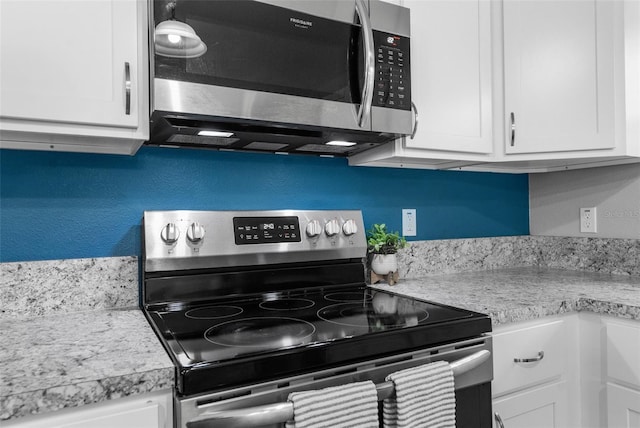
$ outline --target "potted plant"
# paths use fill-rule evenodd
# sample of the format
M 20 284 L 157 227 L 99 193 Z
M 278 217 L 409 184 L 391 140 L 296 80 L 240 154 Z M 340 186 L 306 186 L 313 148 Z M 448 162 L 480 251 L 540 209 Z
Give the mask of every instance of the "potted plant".
M 372 229 L 367 232 L 368 253 L 372 254 L 371 263 L 371 268 L 373 272 L 379 275 L 387 275 L 398 271 L 396 251 L 406 246 L 407 242 L 405 238 L 400 236 L 398 232 L 388 232 L 385 224 L 374 224 Z

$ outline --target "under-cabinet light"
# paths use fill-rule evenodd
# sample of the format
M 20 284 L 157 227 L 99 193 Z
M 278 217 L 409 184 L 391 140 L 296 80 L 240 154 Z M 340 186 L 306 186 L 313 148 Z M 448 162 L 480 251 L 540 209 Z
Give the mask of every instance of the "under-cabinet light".
M 358 143 L 345 141 L 336 140 L 334 141 L 330 141 L 325 144 L 327 145 L 340 146 L 344 147 L 348 147 L 356 145 Z
M 199 136 L 218 137 L 228 138 L 234 135 L 234 133 L 230 132 L 217 131 L 209 130 L 202 130 L 198 132 Z

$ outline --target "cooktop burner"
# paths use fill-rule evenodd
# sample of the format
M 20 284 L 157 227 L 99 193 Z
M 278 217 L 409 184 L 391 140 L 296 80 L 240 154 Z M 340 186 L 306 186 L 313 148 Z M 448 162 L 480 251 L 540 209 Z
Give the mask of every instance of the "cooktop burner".
M 315 330 L 314 326 L 309 322 L 293 318 L 276 317 L 255 317 L 226 322 L 216 325 L 207 330 L 204 335 L 205 339 L 214 344 L 233 347 L 246 347 L 266 349 L 277 349 L 300 345 L 309 342 Z
M 215 319 L 231 317 L 242 313 L 243 309 L 239 307 L 235 306 L 206 306 L 199 308 L 189 310 L 185 313 L 185 317 L 193 319 Z
M 270 310 L 297 310 L 306 309 L 314 306 L 315 304 L 314 300 L 304 299 L 300 299 L 290 298 L 288 299 L 279 299 L 266 301 L 259 304 L 259 308 Z
M 404 314 L 395 312 L 380 311 L 372 306 L 365 306 L 353 304 L 343 303 L 328 306 L 320 310 L 317 315 L 322 320 L 340 325 L 359 327 L 366 327 L 377 330 L 394 327 L 400 327 L 416 325 L 429 317 L 429 313 L 423 309 L 417 309 Z
M 331 302 L 358 302 L 360 301 L 367 302 L 372 300 L 372 293 L 365 289 L 365 293 L 355 292 L 335 292 L 329 293 L 324 296 L 324 299 Z

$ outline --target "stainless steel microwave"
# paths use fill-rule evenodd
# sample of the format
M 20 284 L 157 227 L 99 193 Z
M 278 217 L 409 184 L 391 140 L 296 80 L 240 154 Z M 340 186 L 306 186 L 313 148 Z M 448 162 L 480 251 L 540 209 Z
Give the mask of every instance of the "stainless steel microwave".
M 203 147 L 230 150 L 241 150 L 347 156 L 411 133 L 414 120 L 411 101 L 410 40 L 410 9 L 377 0 L 151 0 L 150 41 L 152 52 L 152 112 L 150 145 Z

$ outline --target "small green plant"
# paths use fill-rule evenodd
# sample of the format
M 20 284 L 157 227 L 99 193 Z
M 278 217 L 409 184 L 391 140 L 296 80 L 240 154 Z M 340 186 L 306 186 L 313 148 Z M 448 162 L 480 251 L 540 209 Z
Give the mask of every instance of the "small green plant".
M 407 243 L 406 239 L 400 236 L 398 232 L 387 232 L 385 224 L 374 224 L 372 229 L 367 232 L 368 239 L 367 241 L 369 253 L 380 254 L 395 254 L 400 249 L 405 247 Z

